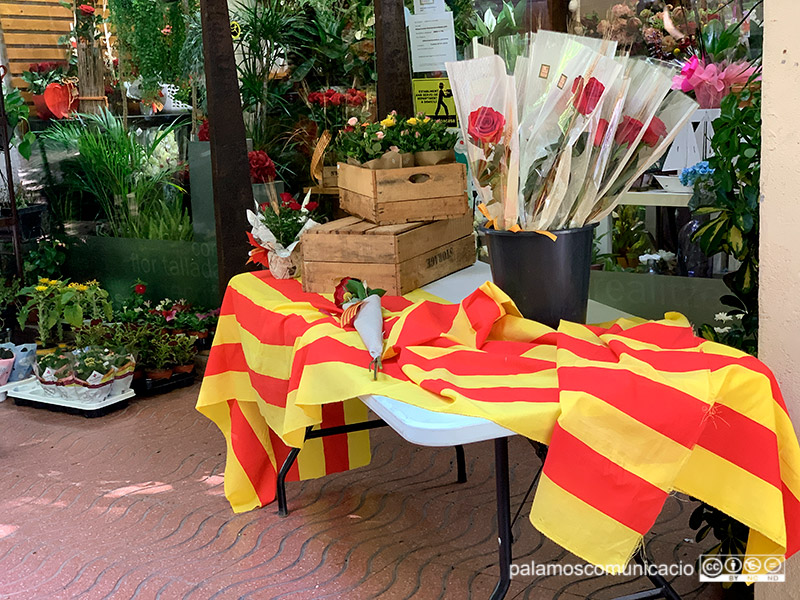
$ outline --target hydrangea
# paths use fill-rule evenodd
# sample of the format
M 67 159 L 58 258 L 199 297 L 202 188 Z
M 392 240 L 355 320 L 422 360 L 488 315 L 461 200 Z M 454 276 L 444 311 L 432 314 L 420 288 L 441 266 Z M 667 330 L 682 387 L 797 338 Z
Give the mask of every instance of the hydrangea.
M 688 187 L 693 187 L 698 180 L 709 178 L 714 173 L 714 169 L 709 167 L 709 163 L 706 161 L 701 161 L 691 167 L 683 169 L 679 179 L 681 184 Z
M 178 144 L 173 132 L 163 138 L 152 154 L 147 160 L 144 166 L 143 173 L 149 177 L 157 177 L 160 172 L 166 170 L 174 170 L 179 166 L 180 162 Z

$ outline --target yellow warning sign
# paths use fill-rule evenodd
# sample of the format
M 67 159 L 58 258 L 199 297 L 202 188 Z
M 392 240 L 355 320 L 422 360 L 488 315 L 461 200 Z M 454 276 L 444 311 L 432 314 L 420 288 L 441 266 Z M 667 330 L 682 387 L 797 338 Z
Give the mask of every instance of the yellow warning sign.
M 416 113 L 423 113 L 433 119 L 444 120 L 450 128 L 458 126 L 455 104 L 448 78 L 420 78 L 412 80 L 412 86 Z

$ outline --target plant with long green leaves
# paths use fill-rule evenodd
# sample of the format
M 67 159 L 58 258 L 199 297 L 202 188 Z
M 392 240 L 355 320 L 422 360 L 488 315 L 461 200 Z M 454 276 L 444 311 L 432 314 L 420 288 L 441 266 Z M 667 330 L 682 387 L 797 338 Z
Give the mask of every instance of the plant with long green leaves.
M 72 187 L 96 198 L 106 218 L 109 233 L 116 237 L 142 237 L 152 239 L 191 239 L 188 217 L 180 204 L 169 198 L 165 190 L 184 191 L 174 180 L 179 164 L 160 163 L 155 157 L 161 146 L 181 125 L 177 123 L 156 129 L 155 135 L 147 136 L 142 140 L 109 111 L 104 110 L 97 114 L 80 114 L 73 121 L 57 123 L 43 135 L 44 142 L 77 151 L 77 169 L 70 171 L 68 180 Z
M 726 274 L 723 279 L 731 293 L 720 298 L 723 304 L 731 307 L 727 314 L 736 318 L 742 326 L 723 328 L 722 334 L 711 325 L 702 325 L 701 334 L 706 338 L 732 345 L 752 354 L 757 353 L 758 311 L 758 250 L 761 142 L 761 93 L 746 88 L 739 94 L 730 94 L 721 102 L 721 116 L 713 122 L 714 132 L 711 143 L 714 154 L 708 161 L 710 168 L 714 169 L 711 178 L 714 194 L 695 194 L 690 205 L 695 215 L 709 215 L 711 219 L 697 230 L 693 237 L 708 257 L 722 251 L 742 263 L 736 271 Z
M 12 88 L 7 90 L 3 90 L 4 96 L 4 102 L 7 118 L 8 126 L 12 131 L 16 131 L 17 126 L 28 121 L 30 110 L 20 92 L 17 88 Z M 10 146 L 16 147 L 18 151 L 26 160 L 30 158 L 32 151 L 32 146 L 36 139 L 36 135 L 29 130 L 23 134 L 11 134 L 9 141 Z

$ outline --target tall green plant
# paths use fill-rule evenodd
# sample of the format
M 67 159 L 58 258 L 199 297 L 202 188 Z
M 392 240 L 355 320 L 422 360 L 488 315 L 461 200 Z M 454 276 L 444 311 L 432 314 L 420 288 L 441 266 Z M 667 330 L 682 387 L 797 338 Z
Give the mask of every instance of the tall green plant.
M 107 110 L 95 115 L 77 115 L 74 121 L 56 123 L 44 136 L 45 142 L 78 152 L 76 159 L 78 168 L 70 172 L 69 183 L 77 190 L 95 197 L 107 220 L 109 233 L 116 237 L 142 237 L 152 239 L 191 239 L 191 229 L 187 216 L 180 203 L 174 200 L 168 190 L 183 191 L 173 179 L 179 166 L 162 163 L 157 158 L 160 147 L 180 126 L 176 123 L 158 129 L 155 135 L 142 141 L 117 118 Z
M 757 353 L 758 311 L 758 254 L 761 136 L 761 93 L 746 89 L 739 94 L 731 94 L 722 100 L 720 117 L 713 122 L 714 132 L 711 144 L 715 155 L 707 160 L 714 172 L 711 177 L 715 194 L 695 194 L 690 205 L 695 215 L 710 215 L 710 220 L 697 230 L 693 238 L 708 256 L 722 252 L 742 263 L 738 269 L 724 276 L 724 281 L 731 293 L 722 297 L 722 302 L 731 308 L 727 314 L 735 319 L 734 325 L 716 330 L 710 325 L 702 325 L 701 332 L 704 337 L 734 346 L 752 354 Z

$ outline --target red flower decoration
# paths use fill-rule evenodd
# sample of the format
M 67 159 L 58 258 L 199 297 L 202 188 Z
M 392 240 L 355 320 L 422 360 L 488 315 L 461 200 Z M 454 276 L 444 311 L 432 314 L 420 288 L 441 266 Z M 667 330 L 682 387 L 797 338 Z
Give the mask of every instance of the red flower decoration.
M 291 194 L 287 192 L 284 192 L 279 195 L 281 202 L 281 203 L 284 207 L 288 207 L 291 203 L 296 202 L 294 198 Z
M 637 137 L 643 126 L 643 123 L 629 116 L 625 116 L 617 129 L 615 136 L 615 140 L 617 144 L 633 144 L 636 140 Z
M 81 4 L 78 8 L 80 12 L 84 15 L 89 16 L 93 15 L 95 12 L 95 8 L 89 5 L 85 4 Z
M 591 114 L 596 108 L 605 90 L 605 86 L 595 78 L 590 78 L 588 82 L 583 86 L 575 100 L 575 106 L 578 112 L 585 116 Z
M 604 139 L 609 126 L 609 122 L 605 119 L 600 119 L 598 123 L 597 131 L 596 131 L 593 143 L 594 147 L 598 147 L 602 145 Z
M 499 142 L 502 137 L 505 120 L 504 116 L 500 113 L 489 107 L 481 107 L 472 112 L 469 116 L 468 125 L 468 133 L 476 144 L 495 144 Z
M 204 119 L 203 122 L 199 128 L 197 133 L 199 141 L 210 141 L 210 127 L 208 119 Z
M 310 201 L 306 204 L 306 208 L 309 212 L 310 211 L 316 210 L 318 207 L 318 202 L 314 201 Z
M 268 251 L 260 245 L 258 243 L 253 236 L 251 232 L 247 231 L 245 232 L 249 241 L 253 248 L 249 253 L 249 257 L 247 263 L 252 262 L 259 264 L 268 268 L 269 265 L 268 260 Z
M 361 106 L 366 103 L 366 93 L 362 91 L 356 90 L 355 88 L 351 88 L 346 91 L 345 95 L 345 99 L 347 104 L 352 107 L 357 107 Z
M 265 183 L 274 181 L 276 174 L 275 165 L 263 149 L 249 152 L 248 156 L 250 167 L 250 174 L 252 183 Z
M 293 201 L 289 203 L 288 208 L 291 210 L 299 211 L 302 207 L 301 204 L 295 201 Z
M 659 143 L 662 138 L 666 137 L 667 133 L 667 129 L 663 121 L 656 117 L 653 117 L 642 139 L 645 144 L 651 147 L 655 147 Z
M 346 288 L 347 283 L 352 280 L 357 281 L 361 281 L 350 277 L 344 277 L 335 288 L 334 293 L 334 302 L 337 307 L 341 308 L 344 302 L 344 295 L 349 292 Z
M 134 288 L 134 292 L 138 295 L 144 295 L 146 292 L 146 285 L 142 284 L 136 284 Z

